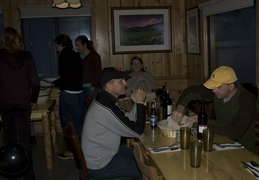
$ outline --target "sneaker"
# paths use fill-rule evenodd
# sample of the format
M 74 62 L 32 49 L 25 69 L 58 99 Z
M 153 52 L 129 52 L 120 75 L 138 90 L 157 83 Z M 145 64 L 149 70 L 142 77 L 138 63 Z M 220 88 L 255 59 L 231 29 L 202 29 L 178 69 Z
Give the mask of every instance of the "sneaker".
M 67 151 L 63 153 L 60 153 L 58 156 L 59 159 L 67 160 L 68 159 L 74 159 L 72 152 Z

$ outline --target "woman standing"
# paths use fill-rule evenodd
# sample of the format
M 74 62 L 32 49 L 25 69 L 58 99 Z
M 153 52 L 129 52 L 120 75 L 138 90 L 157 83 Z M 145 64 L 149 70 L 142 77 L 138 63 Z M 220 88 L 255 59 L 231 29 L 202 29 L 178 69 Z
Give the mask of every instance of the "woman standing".
M 33 58 L 29 52 L 23 50 L 21 46 L 22 42 L 19 34 L 14 28 L 10 27 L 5 27 L 1 40 L 0 59 L 0 112 L 3 123 L 4 141 L 6 143 L 19 141 L 25 145 L 31 154 L 30 133 L 30 123 L 31 109 L 36 106 L 37 101 L 40 88 L 40 84 L 38 76 Z M 24 175 L 24 180 L 34 180 L 35 176 L 32 163 Z
M 83 72 L 82 61 L 79 55 L 73 50 L 72 41 L 69 36 L 65 35 L 66 34 L 62 34 L 58 36 L 54 40 L 56 47 L 56 49 L 59 54 L 59 72 L 60 78 L 53 82 L 55 86 L 59 87 L 60 92 L 59 103 L 59 108 L 60 120 L 62 129 L 64 129 L 69 121 L 73 121 L 78 135 L 79 139 L 81 139 L 82 128 L 86 109 L 84 103 L 82 83 Z M 71 153 L 70 148 L 71 147 L 67 147 L 67 151 L 58 155 L 59 159 L 73 159 L 72 151 Z
M 139 57 L 133 57 L 131 60 L 131 69 L 132 73 L 129 75 L 132 77 L 127 80 L 127 91 L 126 96 L 130 96 L 133 89 L 143 88 L 146 92 L 151 92 L 151 90 L 155 88 L 155 83 L 153 77 L 151 73 L 145 71 L 142 59 Z
M 102 70 L 101 59 L 100 55 L 95 51 L 92 41 L 89 41 L 87 37 L 83 35 L 79 35 L 75 40 L 76 48 L 80 54 L 80 55 L 83 60 L 83 82 L 82 80 L 84 90 L 85 98 L 85 100 L 89 98 L 91 96 L 95 97 L 99 94 L 100 90 L 98 82 L 101 71 Z

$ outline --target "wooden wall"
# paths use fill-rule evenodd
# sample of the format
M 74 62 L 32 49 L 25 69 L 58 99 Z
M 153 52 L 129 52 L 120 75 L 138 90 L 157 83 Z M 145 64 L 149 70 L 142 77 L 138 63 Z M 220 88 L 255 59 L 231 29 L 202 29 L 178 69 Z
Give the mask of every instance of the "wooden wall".
M 207 30 L 206 18 L 201 17 L 200 22 L 200 30 L 201 54 L 198 55 L 186 53 L 186 47 L 185 10 L 197 7 L 199 3 L 203 3 L 209 0 L 82 0 L 83 3 L 92 5 L 92 21 L 93 25 L 92 36 L 96 49 L 102 58 L 102 63 L 103 67 L 114 66 L 118 67 L 124 70 L 128 70 L 130 66 L 130 59 L 134 56 L 140 56 L 143 60 L 147 70 L 151 72 L 155 78 L 157 87 L 159 88 L 166 83 L 168 87 L 172 90 L 171 96 L 175 99 L 177 99 L 182 90 L 189 85 L 194 84 L 201 83 L 209 77 L 208 73 Z M 172 52 L 166 53 L 154 53 L 134 54 L 112 55 L 112 39 L 111 16 L 111 7 L 128 7 L 131 6 L 171 6 L 172 48 Z M 52 0 L 1 0 L 0 4 L 3 8 L 4 22 L 5 26 L 12 26 L 19 30 L 21 29 L 21 22 L 19 16 L 19 5 L 41 5 L 52 4 Z M 257 46 L 257 59 L 259 59 L 259 46 Z M 257 18 L 259 15 L 259 11 L 257 11 Z
M 181 0 L 82 0 L 82 3 L 91 4 L 92 10 L 92 14 L 93 32 L 92 36 L 97 52 L 101 54 L 103 67 L 114 66 L 118 67 L 124 70 L 128 70 L 130 67 L 130 59 L 134 56 L 140 56 L 143 60 L 147 70 L 151 72 L 155 78 L 157 87 L 159 88 L 166 83 L 168 87 L 172 90 L 172 96 L 176 99 L 183 88 L 184 89 L 187 85 L 187 70 L 185 38 L 185 1 Z M 172 52 L 166 53 L 155 53 L 131 54 L 113 55 L 112 50 L 111 13 L 111 7 L 128 7 L 131 6 L 171 6 L 172 39 Z M 1 0 L 0 4 L 3 8 L 4 22 L 5 26 L 10 26 L 14 27 L 20 31 L 21 29 L 21 21 L 19 17 L 19 5 L 42 5 L 51 4 L 53 0 Z

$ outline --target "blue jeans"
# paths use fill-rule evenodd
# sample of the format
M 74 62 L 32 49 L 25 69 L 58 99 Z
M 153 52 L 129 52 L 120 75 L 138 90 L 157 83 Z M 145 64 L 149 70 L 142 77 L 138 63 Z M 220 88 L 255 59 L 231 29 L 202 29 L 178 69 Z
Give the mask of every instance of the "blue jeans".
M 142 180 L 142 176 L 139 170 L 135 161 L 133 152 L 131 149 L 124 147 L 121 146 L 118 152 L 108 164 L 104 167 L 100 169 L 96 170 L 88 169 L 88 172 L 90 176 L 97 178 L 113 178 L 126 177 L 130 177 L 134 180 Z
M 83 92 L 76 94 L 71 94 L 64 91 L 61 91 L 60 93 L 59 104 L 59 108 L 60 120 L 62 129 L 64 129 L 69 121 L 71 121 L 74 123 L 77 133 L 79 140 L 81 141 L 82 128 L 83 126 L 86 110 L 84 99 L 84 95 Z

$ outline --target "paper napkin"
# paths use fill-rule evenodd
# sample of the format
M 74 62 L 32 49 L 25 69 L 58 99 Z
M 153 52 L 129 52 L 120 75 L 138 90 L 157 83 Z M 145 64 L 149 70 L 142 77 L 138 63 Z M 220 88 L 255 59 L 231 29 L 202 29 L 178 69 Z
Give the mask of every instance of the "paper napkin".
M 244 146 L 237 142 L 233 143 L 234 144 L 229 143 L 215 144 L 213 144 L 213 148 L 216 150 L 222 150 L 237 149 L 244 148 Z
M 180 151 L 181 150 L 179 146 L 180 145 L 175 145 L 168 147 L 169 146 L 165 147 L 167 146 L 163 147 L 157 147 L 149 148 L 149 151 L 152 153 L 160 153 L 171 152 Z
M 255 176 L 253 173 L 254 173 L 259 176 L 259 172 L 257 171 L 259 171 L 259 167 L 257 167 L 253 166 L 249 161 L 248 163 L 246 163 L 249 167 L 246 168 L 246 170 Z M 259 177 L 254 177 L 257 179 L 259 179 Z

